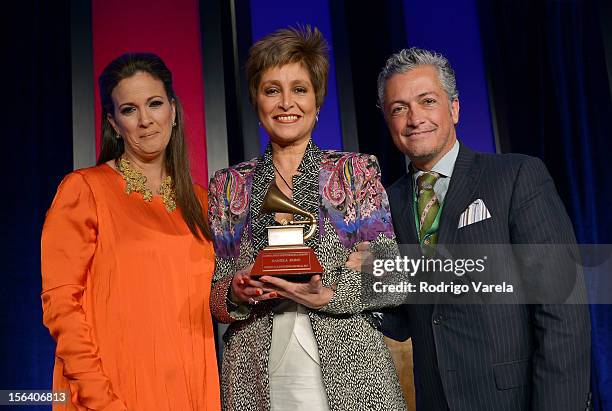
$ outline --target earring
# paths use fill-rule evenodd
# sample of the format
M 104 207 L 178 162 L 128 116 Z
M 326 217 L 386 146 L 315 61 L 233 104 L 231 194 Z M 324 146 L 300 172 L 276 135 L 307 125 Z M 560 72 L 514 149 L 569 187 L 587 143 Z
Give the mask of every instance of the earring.
M 116 138 L 116 139 L 120 140 L 122 138 L 120 134 L 117 133 Z
M 261 121 L 258 121 L 258 126 L 261 127 L 262 127 L 262 125 Z
M 320 110 L 321 109 L 317 109 L 317 111 L 315 115 L 315 122 L 318 122 L 319 120 L 319 116 L 318 118 Z
M 176 125 L 176 120 L 173 120 L 172 125 L 172 127 L 175 127 Z

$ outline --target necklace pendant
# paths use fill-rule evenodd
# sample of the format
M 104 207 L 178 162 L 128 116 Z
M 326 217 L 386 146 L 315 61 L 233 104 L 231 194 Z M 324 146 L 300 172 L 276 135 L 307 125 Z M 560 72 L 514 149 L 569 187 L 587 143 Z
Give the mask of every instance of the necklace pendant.
M 118 170 L 126 182 L 125 192 L 129 195 L 133 192 L 140 193 L 145 201 L 152 202 L 153 196 L 153 192 L 146 186 L 147 180 L 146 176 L 139 170 L 132 168 L 129 161 L 121 156 L 115 163 Z M 162 197 L 165 207 L 168 212 L 173 212 L 176 208 L 176 194 L 172 184 L 172 180 L 171 176 L 166 176 L 162 182 L 158 190 L 158 194 Z
M 172 180 L 171 176 L 167 176 L 162 182 L 157 193 L 161 195 L 165 206 L 168 212 L 172 212 L 176 209 L 176 205 L 175 192 L 172 185 Z

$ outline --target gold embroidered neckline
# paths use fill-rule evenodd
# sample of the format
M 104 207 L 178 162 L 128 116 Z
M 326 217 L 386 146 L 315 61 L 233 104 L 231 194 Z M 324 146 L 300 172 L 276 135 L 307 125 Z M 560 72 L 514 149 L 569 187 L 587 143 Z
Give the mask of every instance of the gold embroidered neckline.
M 142 194 L 144 200 L 151 203 L 153 196 L 153 191 L 146 187 L 147 177 L 139 170 L 131 167 L 130 161 L 122 157 L 115 160 L 116 167 L 126 182 L 125 192 L 128 194 L 135 192 Z M 173 185 L 171 176 L 167 176 L 163 180 L 159 188 L 157 193 L 162 197 L 164 205 L 168 212 L 173 212 L 176 208 L 176 194 Z

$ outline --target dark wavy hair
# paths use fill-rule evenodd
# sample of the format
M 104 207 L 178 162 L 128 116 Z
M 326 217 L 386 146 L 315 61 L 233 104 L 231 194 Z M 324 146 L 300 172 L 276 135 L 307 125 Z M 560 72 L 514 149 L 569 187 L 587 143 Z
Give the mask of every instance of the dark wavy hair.
M 176 126 L 172 128 L 170 139 L 165 151 L 165 165 L 167 173 L 172 177 L 176 194 L 176 200 L 185 221 L 190 230 L 197 239 L 202 240 L 202 236 L 211 239 L 210 231 L 200 203 L 196 197 L 190 172 L 188 151 L 185 139 L 183 110 L 179 100 L 173 89 L 172 82 L 172 74 L 160 57 L 154 54 L 146 53 L 127 53 L 120 56 L 107 65 L 98 79 L 102 109 L 101 122 L 101 148 L 97 163 L 99 165 L 118 158 L 125 152 L 124 140 L 116 138 L 114 130 L 108 119 L 108 115 L 114 116 L 114 107 L 111 94 L 120 81 L 141 72 L 147 73 L 162 82 L 169 101 L 174 101 L 176 106 Z

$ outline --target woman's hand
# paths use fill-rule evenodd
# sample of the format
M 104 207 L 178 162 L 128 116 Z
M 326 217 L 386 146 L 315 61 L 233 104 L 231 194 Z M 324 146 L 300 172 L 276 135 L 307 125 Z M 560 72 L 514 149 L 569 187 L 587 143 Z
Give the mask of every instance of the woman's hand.
M 308 283 L 298 283 L 290 282 L 280 278 L 269 276 L 262 276 L 259 280 L 263 283 L 275 287 L 279 296 L 290 299 L 296 302 L 312 309 L 319 309 L 328 304 L 334 294 L 333 290 L 322 285 L 321 279 L 321 275 L 313 275 Z
M 275 288 L 279 296 L 290 299 L 298 303 L 313 309 L 319 309 L 328 304 L 334 295 L 334 290 L 323 286 L 320 275 L 311 276 L 309 283 L 296 283 L 287 281 L 280 278 L 269 276 L 261 276 L 259 284 L 267 284 Z M 366 272 L 373 262 L 373 255 L 370 250 L 370 242 L 365 241 L 358 244 L 355 252 L 351 253 L 346 263 L 346 267 L 352 270 Z
M 232 280 L 230 292 L 230 300 L 236 304 L 249 304 L 254 305 L 262 301 L 279 297 L 277 291 L 268 287 L 260 281 L 256 281 L 250 278 L 250 272 L 253 266 L 253 263 L 235 274 Z
M 352 270 L 371 273 L 372 271 L 373 259 L 373 255 L 370 250 L 370 242 L 367 241 L 357 244 L 356 249 L 357 251 L 353 252 L 350 254 L 346 263 L 346 267 Z

